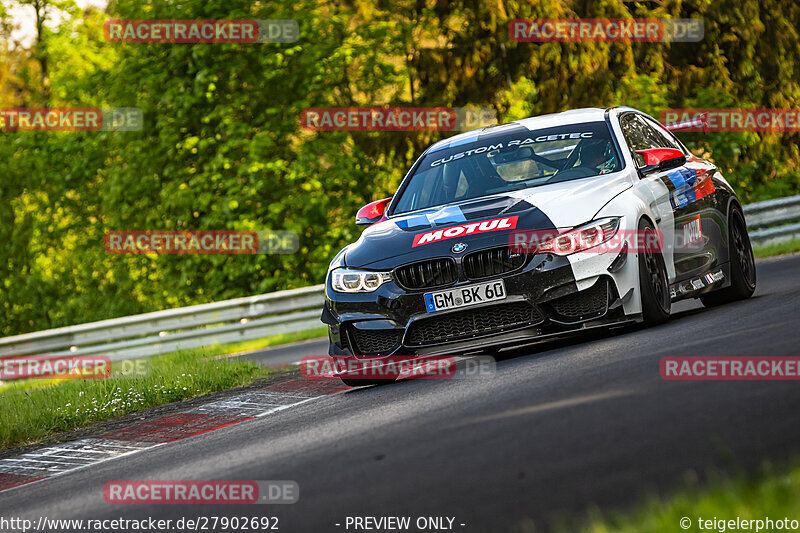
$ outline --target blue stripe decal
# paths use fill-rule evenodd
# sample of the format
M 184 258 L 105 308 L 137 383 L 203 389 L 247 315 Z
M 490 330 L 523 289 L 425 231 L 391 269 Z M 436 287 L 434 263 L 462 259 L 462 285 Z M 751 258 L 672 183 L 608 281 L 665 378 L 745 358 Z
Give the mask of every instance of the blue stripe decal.
M 425 154 L 432 153 L 442 150 L 446 149 L 449 145 L 450 144 L 446 141 L 448 140 L 443 140 L 436 143 L 426 150 Z
M 695 188 L 694 187 L 697 180 L 697 174 L 694 169 L 683 167 L 678 168 L 667 172 L 666 176 L 672 183 L 675 188 L 672 195 L 672 200 L 673 206 L 677 208 L 684 207 L 692 203 L 697 201 Z
M 462 210 L 457 206 L 447 206 L 431 214 L 427 215 L 427 218 L 431 224 L 439 225 L 447 223 L 454 223 L 466 221 L 466 218 Z
M 452 148 L 477 141 L 481 134 L 480 130 L 457 136 L 448 144 L 448 148 Z
M 418 227 L 426 227 L 431 226 L 427 216 L 423 214 L 419 214 L 402 220 L 397 220 L 396 225 L 401 229 L 406 229 Z
M 434 212 L 412 216 L 406 219 L 397 221 L 396 224 L 400 229 L 407 229 L 419 227 L 429 227 L 435 225 L 439 225 L 453 223 L 465 222 L 466 218 L 462 210 L 457 206 L 448 206 Z
M 424 295 L 426 306 L 427 312 L 432 312 L 436 310 L 435 305 L 433 301 L 433 297 L 430 293 Z

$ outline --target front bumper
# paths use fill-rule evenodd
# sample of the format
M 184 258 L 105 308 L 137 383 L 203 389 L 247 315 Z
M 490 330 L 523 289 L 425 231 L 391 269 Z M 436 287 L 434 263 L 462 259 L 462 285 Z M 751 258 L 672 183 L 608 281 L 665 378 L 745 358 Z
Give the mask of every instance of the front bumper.
M 424 299 L 425 293 L 472 285 L 488 279 L 470 280 L 461 275 L 456 283 L 433 289 L 407 290 L 393 281 L 386 283 L 373 293 L 344 294 L 333 291 L 328 278 L 322 320 L 329 328 L 330 356 L 452 355 L 488 351 L 597 327 L 637 320 L 639 315 L 625 315 L 624 306 L 633 296 L 633 290 L 620 290 L 614 274 L 633 259 L 635 269 L 635 256 L 609 257 L 589 260 L 604 267 L 577 281 L 574 267 L 567 258 L 542 254 L 532 256 L 521 270 L 491 278 L 504 280 L 507 295 L 504 300 L 432 313 L 427 312 Z

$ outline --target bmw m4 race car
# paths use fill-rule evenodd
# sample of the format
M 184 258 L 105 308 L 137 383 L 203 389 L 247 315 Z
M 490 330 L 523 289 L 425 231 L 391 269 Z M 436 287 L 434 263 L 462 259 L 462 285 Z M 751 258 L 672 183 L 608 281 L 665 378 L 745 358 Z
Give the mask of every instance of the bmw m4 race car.
M 432 145 L 416 161 L 393 197 L 371 203 L 357 212 L 357 223 L 368 226 L 357 241 L 345 247 L 329 264 L 322 321 L 329 326 L 330 355 L 353 358 L 494 352 L 502 348 L 595 328 L 635 323 L 654 325 L 668 320 L 673 301 L 698 297 L 707 307 L 749 297 L 756 288 L 755 264 L 741 204 L 732 188 L 714 165 L 691 154 L 672 133 L 647 114 L 625 107 L 605 109 L 582 109 L 531 118 L 460 134 Z

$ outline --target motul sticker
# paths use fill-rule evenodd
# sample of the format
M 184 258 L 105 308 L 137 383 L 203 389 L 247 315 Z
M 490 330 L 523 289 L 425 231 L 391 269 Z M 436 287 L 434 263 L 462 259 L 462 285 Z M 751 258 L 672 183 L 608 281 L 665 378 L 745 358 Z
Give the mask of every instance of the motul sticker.
M 453 226 L 419 234 L 414 237 L 412 247 L 431 243 L 462 236 L 494 231 L 509 230 L 515 229 L 518 217 L 512 216 Z
M 701 220 L 699 217 L 689 222 L 683 224 L 683 240 L 685 245 L 702 242 L 703 238 L 701 227 Z

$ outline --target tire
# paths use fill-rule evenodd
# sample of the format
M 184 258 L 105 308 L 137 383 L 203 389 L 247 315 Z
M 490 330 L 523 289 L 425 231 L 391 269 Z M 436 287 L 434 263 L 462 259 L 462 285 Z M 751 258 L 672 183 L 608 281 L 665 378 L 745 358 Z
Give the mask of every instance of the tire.
M 757 280 L 753 253 L 744 217 L 740 209 L 734 206 L 731 211 L 728 224 L 731 283 L 729 287 L 700 296 L 701 301 L 705 307 L 712 307 L 748 298 L 754 293 Z
M 664 323 L 669 320 L 671 309 L 671 300 L 668 276 L 663 256 L 659 251 L 646 249 L 638 253 L 639 278 L 643 320 L 646 326 L 652 326 Z M 643 219 L 639 225 L 639 230 L 645 232 L 654 232 L 655 230 L 651 223 Z M 645 237 L 644 242 L 649 243 L 649 239 Z

